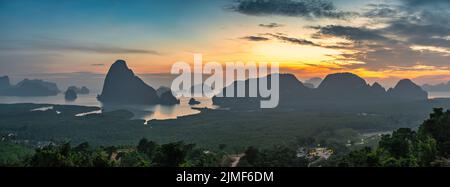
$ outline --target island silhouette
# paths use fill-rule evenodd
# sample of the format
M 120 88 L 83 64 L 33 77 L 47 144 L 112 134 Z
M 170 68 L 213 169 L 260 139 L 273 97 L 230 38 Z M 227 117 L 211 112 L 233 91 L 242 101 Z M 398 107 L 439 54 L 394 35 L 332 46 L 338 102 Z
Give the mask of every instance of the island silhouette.
M 100 102 L 108 104 L 129 104 L 152 105 L 158 104 L 167 105 L 172 105 L 179 104 L 179 100 L 172 95 L 171 91 L 167 90 L 159 96 L 156 90 L 152 87 L 146 84 L 143 80 L 136 76 L 132 70 L 128 68 L 127 63 L 123 60 L 118 60 L 112 64 L 106 76 L 101 94 L 96 97 Z

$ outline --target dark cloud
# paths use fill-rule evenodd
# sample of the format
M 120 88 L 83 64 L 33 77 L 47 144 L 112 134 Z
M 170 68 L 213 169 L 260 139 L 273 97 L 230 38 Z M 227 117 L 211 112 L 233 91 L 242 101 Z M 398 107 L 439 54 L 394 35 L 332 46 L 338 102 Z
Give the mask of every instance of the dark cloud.
M 319 30 L 318 34 L 335 36 L 345 38 L 349 40 L 356 41 L 368 40 L 371 41 L 391 41 L 391 39 L 389 39 L 379 34 L 377 30 L 372 30 L 364 28 L 352 27 L 348 26 L 332 25 L 327 25 L 329 26 L 321 27 L 312 27 Z
M 372 18 L 392 18 L 398 16 L 400 13 L 400 11 L 396 8 L 390 5 L 386 4 L 369 4 L 368 6 L 367 4 L 367 9 L 364 13 L 360 14 L 365 17 Z
M 424 65 L 438 67 L 448 67 L 448 63 L 449 57 L 437 52 L 429 51 L 420 51 L 411 49 L 409 45 L 399 45 L 395 46 L 387 46 L 379 48 L 371 48 L 370 50 L 362 51 L 361 53 L 353 54 L 348 54 L 354 58 L 358 59 L 362 61 L 367 63 L 363 65 L 355 65 L 358 66 L 362 66 L 369 69 L 386 69 L 384 70 L 391 69 L 394 67 L 412 67 L 418 65 Z
M 400 21 L 396 21 L 392 22 L 389 26 L 383 29 L 386 32 L 392 33 L 401 36 L 411 37 L 422 36 L 434 37 L 437 36 L 445 37 L 450 35 L 450 28 L 446 26 L 435 25 L 429 24 L 431 25 L 422 25 L 408 22 L 401 20 Z
M 351 52 L 335 56 L 333 58 L 340 61 L 355 61 L 364 62 L 364 64 L 353 64 L 345 65 L 351 68 L 365 68 L 373 70 L 386 70 L 394 68 L 405 67 L 415 68 L 416 65 L 423 65 L 435 67 L 448 67 L 449 55 L 443 52 L 439 52 L 428 50 L 415 50 L 410 46 L 417 45 L 446 47 L 450 47 L 450 41 L 442 38 L 432 37 L 431 33 L 438 35 L 445 35 L 446 32 L 434 27 L 430 27 L 428 36 L 426 33 L 428 27 L 409 24 L 400 26 L 393 23 L 386 28 L 376 29 L 370 29 L 362 27 L 358 27 L 340 26 L 334 25 L 322 27 L 315 27 L 320 35 L 330 35 L 345 38 L 354 42 L 351 44 L 341 44 L 330 46 L 321 46 L 327 48 L 351 50 Z M 399 37 L 402 39 L 397 39 Z
M 333 49 L 341 50 L 342 54 L 336 55 L 331 55 L 336 61 L 363 62 L 365 63 L 344 63 L 339 65 L 348 68 L 364 68 L 372 70 L 418 70 L 432 68 L 450 68 L 450 44 L 450 13 L 449 9 L 450 1 L 436 0 L 429 1 L 407 0 L 400 0 L 403 4 L 370 4 L 358 15 L 369 20 L 366 26 L 333 25 L 312 27 L 318 31 L 311 37 L 317 40 L 325 40 L 330 37 L 346 38 L 350 42 L 327 45 L 320 42 L 314 42 L 299 38 L 291 37 L 281 33 L 258 35 L 294 44 L 316 46 Z M 256 0 L 254 1 L 240 1 L 233 9 L 243 14 L 254 15 L 278 15 L 316 18 L 321 17 L 331 17 L 317 14 L 313 11 L 306 10 L 309 4 L 304 1 L 285 0 L 281 1 L 270 1 Z M 331 12 L 338 12 L 330 2 L 330 8 L 323 9 Z M 414 46 L 427 46 L 424 48 L 414 48 Z M 382 26 L 384 27 L 367 27 L 371 25 Z
M 414 21 L 415 21 L 421 24 L 431 24 L 444 26 L 448 26 L 450 23 L 450 11 L 447 11 L 450 9 L 450 5 L 448 8 L 442 11 L 443 10 L 437 10 L 433 8 L 429 8 L 429 10 L 424 10 L 420 11 L 418 15 L 414 17 Z
M 365 13 L 361 14 L 371 19 L 374 23 L 383 23 L 387 25 L 385 28 L 371 30 L 371 32 L 381 33 L 385 36 L 389 36 L 392 38 L 399 38 L 407 45 L 424 45 L 429 46 L 449 48 L 449 41 L 443 38 L 450 36 L 450 14 L 449 7 L 440 3 L 445 3 L 450 5 L 450 1 L 430 0 L 432 1 L 402 0 L 403 4 L 401 5 L 377 4 L 368 5 Z M 437 4 L 440 5 L 436 7 L 432 7 Z
M 412 43 L 417 44 L 415 45 L 430 46 L 443 48 L 447 48 L 450 49 L 450 40 L 439 38 L 420 37 L 414 37 L 416 38 L 411 38 L 408 40 Z M 450 64 L 450 61 L 449 62 Z
M 336 48 L 349 50 L 352 52 L 344 52 L 344 54 L 335 56 L 331 55 L 334 59 L 342 61 L 355 61 L 364 62 L 364 64 L 354 64 L 346 65 L 350 68 L 364 68 L 372 70 L 387 70 L 400 67 L 406 67 L 415 68 L 416 65 L 422 65 L 436 67 L 440 68 L 444 67 L 448 67 L 449 55 L 448 53 L 439 52 L 428 50 L 414 50 L 409 42 L 389 43 L 385 43 L 373 44 L 365 42 L 356 42 L 351 46 Z M 328 48 L 327 46 L 322 46 Z
M 290 37 L 283 33 L 274 33 L 276 34 L 270 33 L 266 33 L 264 34 L 260 34 L 257 36 L 248 36 L 242 37 L 240 38 L 245 40 L 252 41 L 267 41 L 272 39 L 278 40 L 282 42 L 294 44 L 299 45 L 304 45 L 317 46 L 321 46 L 313 42 L 305 39 Z
M 106 64 L 102 64 L 98 63 L 99 64 L 91 64 L 91 66 L 104 66 Z
M 271 40 L 271 38 L 278 40 L 282 42 L 291 43 L 291 44 L 304 45 L 317 46 L 321 46 L 313 42 L 305 39 L 290 37 L 282 33 L 274 33 L 276 34 L 270 33 L 266 33 L 264 34 L 259 34 L 259 36 L 250 36 L 242 37 L 241 39 L 247 40 L 250 41 L 266 41 Z
M 240 38 L 246 40 L 251 41 L 265 41 L 270 40 L 269 38 L 258 36 L 247 36 Z
M 321 45 L 321 47 L 341 50 L 342 54 L 330 56 L 337 61 L 356 61 L 365 63 L 351 63 L 340 65 L 349 68 L 364 68 L 372 70 L 411 70 L 450 69 L 450 42 L 449 38 L 450 34 L 450 13 L 449 9 L 450 1 L 443 1 L 435 0 L 429 1 L 401 0 L 403 4 L 369 4 L 359 15 L 364 18 L 368 18 L 367 26 L 356 26 L 334 25 L 312 27 L 318 31 L 311 36 L 315 39 L 327 40 L 330 36 L 344 38 L 350 41 L 351 43 L 327 45 Z M 374 28 L 366 27 L 370 25 L 383 26 Z
M 450 1 L 448 0 L 400 0 L 403 2 L 407 5 L 412 6 L 419 6 L 436 5 L 441 5 L 443 4 L 450 5 Z
M 337 10 L 333 3 L 328 1 L 322 0 L 257 0 L 238 0 L 235 4 L 231 5 L 230 10 L 238 12 L 244 14 L 248 15 L 261 16 L 271 15 L 290 16 L 296 17 L 317 18 L 332 18 L 341 19 L 345 18 L 354 14 L 355 13 L 346 12 Z
M 283 25 L 276 23 L 270 23 L 268 24 L 259 24 L 260 27 L 271 28 L 282 27 Z
M 450 40 L 444 38 L 450 36 L 450 27 L 443 25 L 439 25 L 431 23 L 428 25 L 423 25 L 406 21 L 401 20 L 397 20 L 392 22 L 389 26 L 379 30 L 394 36 L 403 38 L 404 42 L 410 45 L 417 45 L 438 47 L 445 48 L 450 48 Z
M 307 45 L 316 46 L 318 45 L 310 41 L 304 39 L 298 38 L 289 37 L 284 35 L 274 34 L 272 34 L 268 33 L 267 36 L 270 36 L 275 38 L 281 41 L 290 43 L 302 45 Z

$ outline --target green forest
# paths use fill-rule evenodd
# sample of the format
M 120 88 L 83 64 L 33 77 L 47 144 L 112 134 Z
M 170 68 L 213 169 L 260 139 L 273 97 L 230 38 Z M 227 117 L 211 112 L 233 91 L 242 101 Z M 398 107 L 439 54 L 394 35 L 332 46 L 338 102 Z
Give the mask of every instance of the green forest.
M 313 167 L 317 166 L 338 167 L 439 167 L 450 166 L 450 110 L 445 111 L 441 108 L 436 108 L 420 126 L 417 131 L 407 128 L 399 128 L 391 134 L 382 135 L 377 145 L 372 147 L 366 147 L 350 150 L 344 146 L 337 144 L 321 145 L 329 147 L 335 153 L 329 159 L 323 160 L 307 156 L 299 155 L 299 147 L 306 147 L 317 144 L 317 140 L 313 138 L 300 139 L 295 143 L 288 145 L 276 145 L 269 148 L 261 148 L 250 146 L 239 156 L 235 153 L 228 151 L 225 144 L 221 144 L 215 149 L 210 150 L 180 141 L 171 143 L 161 144 L 143 138 L 133 146 L 90 146 L 88 142 L 82 143 L 74 146 L 69 142 L 52 143 L 40 148 L 32 149 L 4 140 L 0 143 L 0 166 L 21 167 L 226 167 L 230 166 L 245 167 Z M 238 162 L 233 158 L 239 157 Z M 320 143 L 327 144 L 327 142 Z

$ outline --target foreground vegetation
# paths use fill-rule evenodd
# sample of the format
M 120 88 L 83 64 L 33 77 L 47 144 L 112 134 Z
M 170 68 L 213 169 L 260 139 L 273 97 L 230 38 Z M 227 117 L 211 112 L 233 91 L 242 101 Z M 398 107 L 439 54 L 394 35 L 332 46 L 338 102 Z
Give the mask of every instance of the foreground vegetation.
M 75 145 L 87 142 L 94 147 L 103 146 L 133 145 L 142 138 L 146 138 L 160 144 L 182 141 L 210 150 L 216 150 L 220 144 L 226 144 L 226 150 L 231 153 L 242 153 L 247 147 L 252 146 L 267 149 L 276 146 L 290 146 L 299 139 L 313 137 L 320 143 L 328 142 L 332 144 L 345 144 L 349 141 L 355 143 L 361 140 L 361 134 L 367 132 L 384 132 L 403 127 L 416 129 L 426 117 L 432 108 L 439 107 L 450 108 L 450 100 L 432 100 L 425 103 L 412 103 L 399 106 L 395 105 L 391 106 L 351 107 L 333 108 L 333 106 L 313 108 L 314 106 L 304 108 L 276 110 L 250 111 L 216 110 L 203 110 L 201 114 L 183 117 L 173 120 L 151 121 L 145 126 L 143 120 L 131 119 L 134 115 L 127 111 L 117 111 L 81 116 L 75 114 L 101 110 L 97 107 L 35 104 L 0 104 L 0 135 L 13 134 L 15 143 L 24 144 L 33 147 L 41 147 L 51 142 L 70 142 Z M 45 111 L 33 110 L 37 108 L 50 106 L 54 108 Z
M 37 149 L 35 154 L 24 160 L 24 166 L 39 167 L 116 167 L 114 166 L 123 167 L 206 167 L 221 166 L 222 155 L 205 151 L 197 148 L 192 144 L 187 144 L 179 142 L 160 145 L 142 138 L 137 147 L 123 147 L 119 148 L 115 147 L 95 148 L 91 147 L 88 143 L 82 143 L 75 147 L 71 147 L 69 143 L 65 143 L 60 145 L 50 145 L 40 149 Z
M 236 166 L 243 167 L 305 167 L 309 166 L 354 167 L 424 167 L 433 166 L 437 167 L 450 166 L 450 110 L 435 109 L 428 119 L 420 125 L 418 132 L 408 128 L 399 128 L 391 134 L 383 135 L 376 148 L 367 147 L 355 150 L 351 150 L 341 144 L 335 144 L 331 141 L 322 141 L 318 144 L 327 148 L 334 154 L 329 158 L 324 159 L 310 154 L 300 154 L 303 149 L 311 149 L 319 143 L 315 138 L 304 138 L 289 146 L 277 146 L 262 149 L 250 146 L 242 154 L 234 155 L 225 150 L 226 145 L 222 144 L 214 151 L 199 148 L 192 144 L 187 144 L 183 142 L 179 142 L 164 144 L 158 144 L 145 138 L 140 140 L 137 146 L 125 146 L 93 147 L 86 143 L 82 143 L 74 147 L 69 143 L 50 144 L 34 151 L 3 140 L 0 145 L 0 166 L 56 167 L 220 167 Z
M 21 166 L 23 165 L 23 161 L 34 153 L 34 149 L 26 147 L 9 142 L 5 141 L 1 141 L 0 144 L 0 166 Z
M 450 166 L 450 109 L 445 112 L 442 109 L 435 109 L 428 119 L 420 126 L 417 132 L 407 128 L 401 128 L 393 132 L 393 135 L 384 135 L 381 139 L 378 148 L 373 150 L 368 147 L 360 150 L 356 150 L 351 152 L 337 161 L 336 166 L 377 167 L 414 167 L 419 166 L 423 167 L 436 166 Z

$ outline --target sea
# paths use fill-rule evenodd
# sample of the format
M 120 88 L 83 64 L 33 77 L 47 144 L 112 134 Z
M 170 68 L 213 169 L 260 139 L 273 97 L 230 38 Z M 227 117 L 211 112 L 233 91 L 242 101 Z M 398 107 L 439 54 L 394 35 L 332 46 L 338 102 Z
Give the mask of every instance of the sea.
M 134 114 L 134 119 L 144 119 L 146 124 L 152 120 L 159 120 L 176 119 L 181 116 L 194 115 L 199 114 L 201 111 L 194 108 L 204 108 L 215 109 L 219 107 L 213 105 L 211 98 L 202 97 L 195 99 L 201 102 L 201 104 L 192 106 L 188 104 L 190 98 L 186 98 L 184 97 L 180 98 L 180 104 L 171 106 L 155 105 L 141 106 L 143 105 L 110 106 L 112 105 L 105 106 L 96 99 L 97 94 L 95 93 L 84 95 L 78 95 L 78 98 L 74 101 L 65 101 L 63 93 L 55 96 L 33 97 L 0 96 L 0 104 L 30 103 L 41 104 L 71 105 L 90 106 L 102 107 L 102 111 L 110 111 L 120 109 L 126 109 Z M 450 92 L 429 92 L 429 99 L 440 98 L 450 98 Z M 92 111 L 92 113 L 97 113 L 100 111 Z
M 441 98 L 450 98 L 450 92 L 429 92 L 429 97 L 430 99 Z
M 103 112 L 111 111 L 121 109 L 126 109 L 134 114 L 134 119 L 141 119 L 145 120 L 145 124 L 152 120 L 158 120 L 177 119 L 178 117 L 190 115 L 195 115 L 200 113 L 200 110 L 194 108 L 205 108 L 214 109 L 218 107 L 212 104 L 211 98 L 202 97 L 194 99 L 200 102 L 200 104 L 192 106 L 188 104 L 190 98 L 186 98 L 184 97 L 180 98 L 180 104 L 175 105 L 171 106 L 159 105 L 119 105 L 121 106 L 113 105 L 104 105 L 96 99 L 97 95 L 98 94 L 92 93 L 85 95 L 79 94 L 77 99 L 74 101 L 66 101 L 63 94 L 59 94 L 55 96 L 31 97 L 2 96 L 0 96 L 0 104 L 32 103 L 37 104 L 71 105 L 88 106 L 92 106 L 101 107 Z M 93 111 L 90 113 L 97 113 L 100 111 Z

